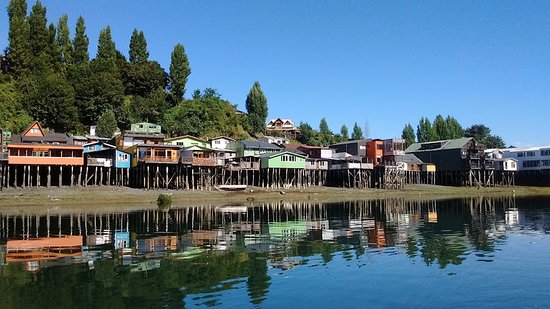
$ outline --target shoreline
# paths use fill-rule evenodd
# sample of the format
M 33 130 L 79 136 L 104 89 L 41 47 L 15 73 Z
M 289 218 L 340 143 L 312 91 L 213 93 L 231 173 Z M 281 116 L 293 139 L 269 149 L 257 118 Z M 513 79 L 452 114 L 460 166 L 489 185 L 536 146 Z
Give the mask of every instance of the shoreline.
M 212 191 L 154 190 L 135 189 L 124 187 L 104 187 L 20 188 L 11 188 L 0 191 L 0 213 L 26 213 L 30 211 L 40 212 L 53 210 L 102 212 L 109 211 L 129 211 L 143 209 L 157 208 L 156 200 L 160 194 L 167 193 L 172 194 L 173 208 L 193 206 L 217 206 L 231 204 L 244 204 L 253 206 L 257 204 L 282 201 L 289 202 L 309 201 L 314 202 L 341 202 L 359 200 L 399 199 L 420 200 L 431 200 L 478 197 L 507 197 L 550 196 L 550 187 L 493 187 L 487 188 L 453 187 L 426 185 L 411 185 L 399 190 L 371 189 L 355 189 L 324 187 L 320 187 L 281 189 L 269 189 L 250 187 L 244 191 L 236 192 Z

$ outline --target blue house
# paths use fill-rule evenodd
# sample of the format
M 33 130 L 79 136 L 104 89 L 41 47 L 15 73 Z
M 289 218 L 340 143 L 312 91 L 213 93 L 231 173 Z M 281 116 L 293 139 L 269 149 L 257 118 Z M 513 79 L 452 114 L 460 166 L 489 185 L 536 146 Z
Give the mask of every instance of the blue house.
M 93 177 L 87 176 L 85 185 L 89 184 L 89 180 L 93 180 L 91 184 L 124 186 L 129 184 L 129 172 L 131 164 L 131 153 L 129 152 L 117 149 L 114 146 L 101 141 L 100 141 L 84 145 L 84 152 L 86 171 L 86 175 L 93 175 Z

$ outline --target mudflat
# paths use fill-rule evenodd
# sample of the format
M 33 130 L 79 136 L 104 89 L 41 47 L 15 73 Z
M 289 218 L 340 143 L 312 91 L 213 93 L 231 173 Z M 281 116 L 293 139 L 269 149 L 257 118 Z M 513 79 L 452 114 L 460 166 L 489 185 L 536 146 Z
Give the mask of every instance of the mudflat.
M 327 202 L 397 198 L 427 200 L 457 198 L 478 197 L 550 196 L 550 188 L 544 187 L 497 187 L 485 188 L 453 187 L 426 185 L 411 185 L 399 190 L 367 189 L 354 189 L 323 187 L 297 188 L 287 189 L 270 189 L 251 187 L 239 192 L 163 190 L 148 190 L 117 187 L 28 188 L 24 189 L 14 188 L 5 189 L 0 192 L 0 211 L 23 211 L 58 208 L 92 211 L 128 211 L 134 209 L 142 209 L 152 207 L 157 207 L 156 200 L 160 194 L 172 194 L 173 207 L 234 204 L 253 204 L 278 201 L 310 201 Z

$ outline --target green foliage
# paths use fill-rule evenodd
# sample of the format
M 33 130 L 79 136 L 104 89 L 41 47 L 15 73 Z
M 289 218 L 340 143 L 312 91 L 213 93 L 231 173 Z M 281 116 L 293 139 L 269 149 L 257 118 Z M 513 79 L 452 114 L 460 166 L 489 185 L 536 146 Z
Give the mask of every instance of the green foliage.
M 432 127 L 431 123 L 429 119 L 425 117 L 422 117 L 419 122 L 416 133 L 418 142 L 422 143 L 426 142 L 431 141 L 434 135 L 432 132 Z
M 301 132 L 301 133 L 297 138 L 298 141 L 303 144 L 314 146 L 316 146 L 320 145 L 319 137 L 319 133 L 312 128 L 308 123 L 300 123 L 299 128 Z
M 21 92 L 21 98 L 25 108 L 33 118 L 40 121 L 44 127 L 50 128 L 58 132 L 68 132 L 76 128 L 78 124 L 77 110 L 74 105 L 75 99 L 75 93 L 72 87 L 61 74 L 53 73 L 34 77 L 25 78 L 18 83 L 18 88 Z
M 30 69 L 31 56 L 29 46 L 29 24 L 26 17 L 27 11 L 27 5 L 26 0 L 11 0 L 8 5 L 9 29 L 8 37 L 9 43 L 7 50 L 7 57 L 10 63 L 10 71 L 17 77 L 27 74 Z
M 405 140 L 407 147 L 415 142 L 415 133 L 413 128 L 411 124 L 409 123 L 407 124 L 406 124 L 402 132 L 402 136 L 401 137 Z
M 63 71 L 66 71 L 67 67 L 73 63 L 72 52 L 73 54 L 73 46 L 70 37 L 70 33 L 68 25 L 68 17 L 66 13 L 58 20 L 56 38 L 57 45 L 59 46 L 59 52 L 62 64 L 63 64 Z
M 319 125 L 319 141 L 321 145 L 326 146 L 333 144 L 335 141 L 334 133 L 331 131 L 325 118 L 322 118 Z
M 172 92 L 178 100 L 181 100 L 185 94 L 187 81 L 190 74 L 191 70 L 187 56 L 185 52 L 184 46 L 181 44 L 177 44 L 174 49 L 171 55 L 170 71 L 171 87 Z
M 97 127 L 96 131 L 98 136 L 100 137 L 104 137 L 111 138 L 114 134 L 117 128 L 117 123 L 115 114 L 112 109 L 108 109 L 100 116 L 98 121 L 97 123 Z
M 342 125 L 340 132 L 340 141 L 348 141 L 349 139 L 349 134 L 347 126 L 345 125 L 346 124 Z
M 20 101 L 16 88 L 15 82 L 12 81 L 4 83 L 0 83 L 0 127 L 5 128 L 14 133 L 20 132 L 28 126 L 33 120 L 23 107 Z
M 187 134 L 200 137 L 225 135 L 233 137 L 242 129 L 234 108 L 229 102 L 220 99 L 212 98 L 201 98 L 181 102 L 175 107 L 167 111 L 164 118 L 164 125 L 170 135 L 174 136 Z M 234 130 L 239 125 L 240 129 Z
M 431 140 L 442 140 L 447 139 L 448 134 L 447 130 L 447 126 L 445 120 L 441 115 L 437 115 L 433 122 L 432 127 L 432 135 Z
M 265 124 L 268 112 L 268 108 L 267 99 L 264 94 L 258 81 L 255 81 L 246 99 L 246 106 L 250 125 L 251 129 L 251 133 L 263 133 L 265 130 Z
M 460 124 L 454 117 L 448 116 L 447 115 L 446 122 L 447 128 L 447 132 L 448 134 L 447 139 L 455 139 L 460 138 L 464 136 L 464 130 Z
M 32 59 L 32 70 L 38 74 L 45 72 L 51 68 L 52 57 L 50 48 L 51 34 L 47 27 L 46 8 L 42 6 L 41 2 L 37 1 L 33 6 L 29 16 L 29 48 Z
M 359 126 L 357 122 L 355 122 L 354 125 L 351 138 L 352 140 L 356 140 L 363 139 L 364 137 L 363 131 L 360 126 Z
M 125 89 L 124 91 L 126 95 L 135 95 L 145 97 L 151 93 L 159 89 L 165 89 L 167 85 L 166 73 L 160 65 L 154 61 L 142 63 L 124 63 L 120 66 L 121 76 Z
M 129 59 L 130 63 L 136 64 L 143 64 L 148 62 L 149 53 L 147 50 L 147 43 L 144 35 L 142 31 L 139 31 L 135 28 L 130 39 L 129 52 Z
M 74 50 L 72 56 L 74 64 L 78 65 L 86 63 L 89 61 L 89 52 L 88 54 L 89 40 L 86 34 L 86 29 L 84 19 L 81 15 L 77 21 L 75 35 L 73 43 Z
M 500 136 L 491 135 L 491 129 L 486 126 L 482 124 L 475 124 L 468 128 L 464 130 L 464 137 L 472 137 L 478 142 L 484 144 L 488 148 L 504 148 L 505 144 L 503 140 Z
M 112 39 L 110 26 L 108 26 L 101 30 L 99 35 L 97 53 L 96 60 L 102 62 L 106 65 L 110 66 L 114 66 L 115 64 L 117 54 L 116 49 L 115 43 Z
M 158 89 L 145 97 L 138 96 L 130 97 L 130 99 L 125 101 L 123 105 L 123 112 L 131 123 L 142 122 L 160 123 L 163 119 L 164 114 L 168 109 L 169 107 L 166 100 L 166 94 L 162 89 Z

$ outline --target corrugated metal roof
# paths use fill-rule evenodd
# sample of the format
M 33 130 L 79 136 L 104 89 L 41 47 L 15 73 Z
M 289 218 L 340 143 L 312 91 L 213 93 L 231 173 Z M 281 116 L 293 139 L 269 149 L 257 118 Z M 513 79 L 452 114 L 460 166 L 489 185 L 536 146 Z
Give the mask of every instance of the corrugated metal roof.
M 273 157 L 284 154 L 290 154 L 305 158 L 305 156 L 294 152 L 288 151 L 280 151 L 278 152 L 266 153 L 258 155 L 257 157 L 262 158 L 268 158 Z
M 280 149 L 282 148 L 276 145 L 261 141 L 249 140 L 243 140 L 245 141 L 241 141 L 246 148 L 253 148 L 272 149 Z
M 451 140 L 446 140 L 434 141 L 422 143 L 415 143 L 409 146 L 405 151 L 408 153 L 415 152 L 430 151 L 439 150 L 458 149 L 463 147 L 474 138 L 468 138 L 464 137 L 464 138 L 455 139 Z

